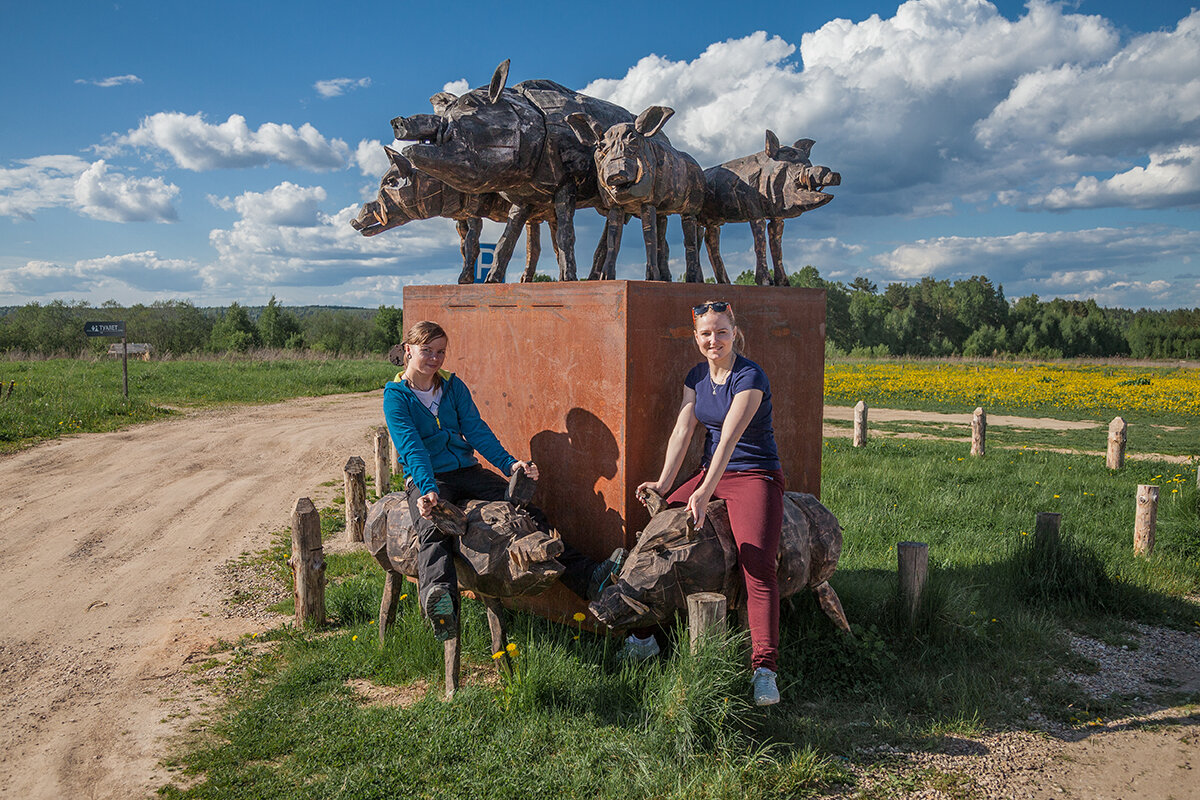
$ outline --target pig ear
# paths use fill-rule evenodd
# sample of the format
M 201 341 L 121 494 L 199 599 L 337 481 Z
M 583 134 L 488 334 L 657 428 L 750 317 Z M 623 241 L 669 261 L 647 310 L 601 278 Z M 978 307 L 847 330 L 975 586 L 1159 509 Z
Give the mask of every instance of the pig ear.
M 457 96 L 449 92 L 443 91 L 431 96 L 429 100 L 434 109 L 435 113 L 440 116 L 444 114 L 445 110 L 457 99 Z
M 635 130 L 640 134 L 647 137 L 652 137 L 658 133 L 675 112 L 672 108 L 661 106 L 651 106 L 642 112 L 635 121 Z
M 804 158 L 810 158 L 811 149 L 815 142 L 814 140 L 805 138 L 796 141 L 793 146 L 796 150 L 800 151 Z
M 390 162 L 397 170 L 401 176 L 406 178 L 410 176 L 413 170 L 413 166 L 407 158 L 397 151 L 390 147 L 385 145 L 384 148 Z
M 507 59 L 496 68 L 489 87 L 489 102 L 493 104 L 498 101 L 505 86 L 507 79 L 511 60 Z
M 780 146 L 779 140 L 775 133 L 767 128 L 765 138 L 765 152 L 768 158 L 773 159 L 777 158 Z
M 581 143 L 587 146 L 596 146 L 603 137 L 603 132 L 597 123 L 581 112 L 575 112 L 567 116 L 567 122 Z

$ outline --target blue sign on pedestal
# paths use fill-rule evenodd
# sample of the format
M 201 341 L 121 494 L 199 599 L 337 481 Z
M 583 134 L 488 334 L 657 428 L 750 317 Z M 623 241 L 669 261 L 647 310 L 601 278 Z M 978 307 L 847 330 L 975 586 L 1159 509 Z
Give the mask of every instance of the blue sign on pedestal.
M 492 269 L 494 263 L 496 244 L 487 244 L 481 243 L 479 255 L 477 258 L 475 266 L 475 283 L 481 283 L 485 282 Z

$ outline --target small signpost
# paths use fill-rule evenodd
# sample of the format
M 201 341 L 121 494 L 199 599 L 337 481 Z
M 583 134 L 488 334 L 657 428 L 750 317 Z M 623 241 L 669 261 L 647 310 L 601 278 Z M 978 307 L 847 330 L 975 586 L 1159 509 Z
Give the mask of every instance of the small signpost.
M 126 326 L 124 321 L 85 321 L 84 331 L 86 336 L 91 337 L 101 336 L 106 337 L 120 337 L 122 346 L 123 386 L 123 395 L 128 400 L 128 349 L 126 335 Z
M 475 266 L 475 283 L 482 283 L 486 281 L 494 264 L 496 244 L 490 244 L 480 243 L 480 251 Z

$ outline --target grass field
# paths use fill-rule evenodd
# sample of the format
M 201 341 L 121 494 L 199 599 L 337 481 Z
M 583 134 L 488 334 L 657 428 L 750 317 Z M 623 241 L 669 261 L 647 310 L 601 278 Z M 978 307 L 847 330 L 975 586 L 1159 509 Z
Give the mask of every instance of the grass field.
M 845 526 L 845 548 L 833 582 L 855 629 L 854 641 L 838 636 L 808 595 L 784 602 L 780 675 L 784 703 L 766 712 L 749 706 L 737 641 L 693 657 L 683 647 L 661 662 L 634 668 L 617 664 L 611 641 L 519 614 L 511 622 L 521 671 L 510 682 L 492 678 L 487 629 L 479 604 L 465 603 L 466 687 L 451 704 L 439 700 L 440 649 L 407 597 L 395 632 L 381 649 L 374 626 L 383 574 L 364 554 L 330 555 L 327 597 L 335 623 L 323 634 L 283 628 L 272 634 L 279 646 L 258 657 L 232 684 L 232 705 L 204 738 L 183 752 L 175 763 L 194 784 L 163 790 L 166 797 L 520 797 L 548 793 L 563 797 L 798 797 L 847 779 L 844 765 L 867 746 L 937 748 L 944 737 L 1026 725 L 1033 712 L 1079 727 L 1119 713 L 1132 698 L 1091 701 L 1057 674 L 1094 668 L 1067 650 L 1063 630 L 1076 629 L 1115 644 L 1128 643 L 1133 620 L 1188 629 L 1200 627 L 1200 606 L 1186 597 L 1200 594 L 1200 543 L 1195 476 L 1167 463 L 1141 462 L 1111 474 L 1097 458 L 1029 451 L 993 452 L 983 459 L 964 458 L 957 443 L 879 439 L 858 450 L 831 439 L 824 448 L 824 500 Z M 915 631 L 902 622 L 896 598 L 895 544 L 908 539 L 930 544 L 929 598 Z M 1136 483 L 1163 485 L 1157 547 L 1151 559 L 1134 558 L 1130 548 Z M 384 686 L 417 686 L 416 702 L 408 707 L 369 706 L 347 685 L 357 679 Z M 1040 546 L 1031 534 L 1038 510 L 1063 513 L 1063 537 L 1058 546 Z M 280 570 L 286 545 L 261 556 Z

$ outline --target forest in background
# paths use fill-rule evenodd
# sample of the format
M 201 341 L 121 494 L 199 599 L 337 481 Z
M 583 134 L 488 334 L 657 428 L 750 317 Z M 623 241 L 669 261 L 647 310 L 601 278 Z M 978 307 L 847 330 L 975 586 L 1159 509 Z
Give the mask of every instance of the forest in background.
M 881 292 L 876 284 L 861 276 L 848 283 L 823 279 L 817 269 L 808 265 L 790 276 L 792 285 L 827 290 L 827 348 L 830 354 L 873 357 L 1019 356 L 1036 358 L 1119 357 L 1162 359 L 1200 359 L 1200 309 L 1155 310 L 1101 307 L 1093 300 L 1041 300 L 1036 294 L 1008 302 L 1001 287 L 982 275 L 956 281 L 925 278 L 913 284 L 890 283 Z M 383 304 L 376 309 L 324 306 L 284 307 L 273 295 L 265 306 L 245 306 L 235 302 L 226 308 L 203 308 L 178 300 L 123 306 L 111 301 L 98 306 L 58 301 L 0 308 L 0 351 L 10 357 L 103 353 L 113 340 L 84 336 L 84 321 L 124 319 L 129 341 L 149 343 L 157 356 L 251 351 L 258 349 L 309 351 L 330 355 L 381 354 L 402 339 L 403 310 Z M 735 283 L 753 284 L 753 274 L 747 271 Z

